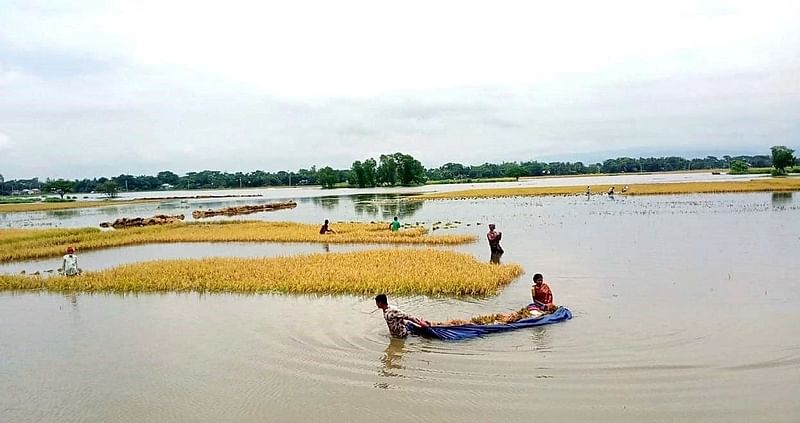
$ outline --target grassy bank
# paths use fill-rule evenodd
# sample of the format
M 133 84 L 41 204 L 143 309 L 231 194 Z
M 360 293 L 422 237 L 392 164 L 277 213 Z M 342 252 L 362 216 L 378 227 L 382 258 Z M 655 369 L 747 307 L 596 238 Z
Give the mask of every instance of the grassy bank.
M 800 178 L 765 178 L 746 181 L 663 183 L 639 184 L 630 184 L 628 191 L 623 195 L 693 194 L 700 193 L 730 193 L 755 192 L 800 191 Z M 561 186 L 559 187 L 526 187 L 478 189 L 417 195 L 410 199 L 458 199 L 533 196 L 585 195 L 587 186 Z M 591 185 L 592 192 L 598 194 L 605 193 L 613 185 Z M 621 195 L 623 186 L 615 185 L 617 195 Z
M 61 292 L 161 292 L 166 291 L 263 293 L 268 292 L 341 294 L 376 294 L 381 292 L 406 295 L 457 296 L 484 296 L 493 294 L 520 275 L 523 268 L 514 264 L 495 265 L 476 261 L 471 255 L 440 250 L 390 249 L 343 253 L 324 253 L 301 256 L 261 259 L 218 258 L 198 260 L 171 260 L 133 264 L 98 272 L 87 273 L 71 278 L 61 276 L 45 278 L 10 275 L 0 275 L 0 290 L 45 290 Z
M 141 244 L 185 242 L 297 242 L 322 243 L 427 244 L 461 244 L 475 241 L 475 237 L 470 235 L 428 235 L 426 228 L 412 228 L 393 233 L 383 224 L 353 223 L 331 225 L 337 234 L 320 235 L 318 225 L 283 222 L 226 222 L 176 224 L 107 231 L 91 228 L 69 229 L 0 229 L 0 262 L 47 257 L 56 257 L 64 254 L 67 245 L 74 245 L 78 251 L 91 250 Z

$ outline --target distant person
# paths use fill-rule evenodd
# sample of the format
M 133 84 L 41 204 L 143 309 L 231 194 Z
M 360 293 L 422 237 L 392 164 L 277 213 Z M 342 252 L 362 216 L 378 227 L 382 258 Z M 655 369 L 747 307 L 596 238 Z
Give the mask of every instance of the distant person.
M 383 311 L 384 318 L 389 329 L 391 336 L 397 338 L 402 338 L 408 336 L 408 330 L 406 326 L 407 321 L 424 328 L 430 326 L 427 321 L 413 317 L 398 309 L 388 304 L 388 300 L 386 294 L 380 294 L 375 297 L 376 306 Z
M 329 220 L 325 219 L 324 223 L 321 227 L 319 233 L 323 235 L 325 234 L 336 233 L 334 230 L 329 227 Z
M 391 223 L 390 222 L 389 228 L 390 228 L 392 232 L 396 232 L 400 230 L 401 225 L 399 221 L 397 216 L 396 215 Z
M 531 291 L 532 298 L 534 305 L 535 305 L 545 311 L 552 311 L 557 308 L 553 302 L 553 297 L 552 292 L 548 284 L 544 282 L 542 274 L 536 273 L 533 278 L 533 283 Z
M 587 197 L 590 197 L 592 193 L 591 191 L 591 187 L 587 185 L 586 192 Z
M 613 186 L 609 188 L 608 193 L 609 196 L 613 196 L 615 193 L 615 187 Z
M 628 191 L 629 187 L 628 185 L 625 185 L 622 190 L 622 193 L 626 193 Z
M 65 276 L 71 277 L 76 276 L 80 273 L 80 269 L 78 267 L 77 257 L 75 254 L 75 248 L 71 246 L 66 249 L 67 254 L 63 256 L 62 267 Z
M 502 236 L 501 232 L 495 230 L 496 228 L 495 224 L 489 224 L 489 232 L 487 233 L 487 237 L 490 248 L 491 254 L 502 254 L 505 252 L 500 245 L 500 243 Z

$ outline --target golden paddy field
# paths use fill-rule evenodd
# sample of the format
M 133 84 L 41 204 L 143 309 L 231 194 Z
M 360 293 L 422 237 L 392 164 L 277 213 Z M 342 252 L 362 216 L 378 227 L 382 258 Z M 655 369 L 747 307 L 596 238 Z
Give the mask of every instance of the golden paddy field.
M 454 296 L 490 296 L 524 272 L 518 264 L 494 264 L 479 262 L 469 254 L 433 249 L 382 249 L 358 252 L 326 253 L 288 257 L 251 259 L 231 258 L 216 258 L 197 260 L 174 260 L 137 263 L 97 272 L 89 272 L 73 277 L 36 277 L 16 275 L 0 275 L 0 290 L 44 290 L 60 292 L 217 292 L 262 293 L 274 292 L 291 293 L 364 294 L 386 293 L 405 295 Z
M 667 183 L 635 184 L 629 184 L 627 192 L 621 193 L 623 185 L 615 185 L 617 195 L 652 195 L 711 193 L 777 192 L 782 191 L 800 191 L 800 178 L 790 178 L 762 178 L 744 181 L 703 182 Z M 587 186 L 534 187 L 494 188 L 465 190 L 459 191 L 424 194 L 410 198 L 419 200 L 436 199 L 465 199 L 533 196 L 574 195 L 585 195 Z M 591 185 L 591 191 L 595 194 L 606 193 L 612 185 Z
M 421 227 L 392 232 L 383 224 L 357 223 L 337 223 L 330 226 L 338 233 L 319 235 L 319 225 L 286 222 L 235 221 L 227 222 L 176 224 L 106 231 L 93 228 L 65 229 L 0 229 L 0 262 L 47 257 L 62 256 L 67 246 L 72 245 L 77 249 L 79 255 L 81 251 L 151 243 L 199 242 L 298 242 L 323 243 L 404 244 L 449 245 L 474 242 L 476 238 L 471 235 L 428 235 L 427 229 Z

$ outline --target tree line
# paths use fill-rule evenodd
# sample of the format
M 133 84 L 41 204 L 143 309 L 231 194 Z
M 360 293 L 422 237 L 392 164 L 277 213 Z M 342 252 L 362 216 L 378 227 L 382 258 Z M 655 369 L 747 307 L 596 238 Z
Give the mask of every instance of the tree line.
M 765 168 L 775 166 L 777 174 L 785 174 L 785 169 L 795 164 L 794 151 L 784 146 L 774 146 L 771 155 L 710 156 L 688 159 L 676 156 L 639 158 L 620 157 L 596 163 L 524 161 L 467 165 L 456 163 L 447 163 L 437 168 L 426 169 L 415 157 L 400 152 L 354 161 L 349 169 L 335 169 L 329 166 L 318 169 L 314 166 L 294 172 L 282 171 L 272 173 L 261 170 L 231 173 L 220 171 L 206 170 L 179 175 L 167 170 L 159 172 L 155 175 L 135 175 L 123 174 L 118 176 L 69 180 L 61 179 L 48 179 L 43 182 L 36 178 L 5 181 L 0 174 L 0 194 L 6 195 L 25 189 L 39 189 L 43 192 L 63 195 L 70 192 L 79 193 L 101 192 L 112 195 L 118 191 L 151 191 L 163 189 L 188 189 L 251 188 L 273 186 L 320 185 L 327 189 L 339 186 L 364 187 L 387 186 L 410 186 L 423 184 L 428 181 L 438 181 L 492 178 L 517 178 L 527 176 L 560 175 L 576 175 L 604 173 L 658 172 L 703 169 L 730 169 L 734 172 L 744 172 L 749 167 Z

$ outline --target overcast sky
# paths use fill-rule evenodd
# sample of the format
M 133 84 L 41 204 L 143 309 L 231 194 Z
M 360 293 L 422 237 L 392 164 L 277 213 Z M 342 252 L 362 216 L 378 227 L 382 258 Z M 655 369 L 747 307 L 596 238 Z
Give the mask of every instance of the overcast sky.
M 394 151 L 411 153 L 430 168 L 450 161 L 473 164 L 511 160 L 596 160 L 619 155 L 766 153 L 774 143 L 800 147 L 800 1 L 494 1 L 318 1 L 227 1 L 0 0 L 0 172 L 5 178 L 50 177 L 75 178 L 209 169 L 235 171 L 295 169 L 314 166 L 350 167 L 351 161 Z

